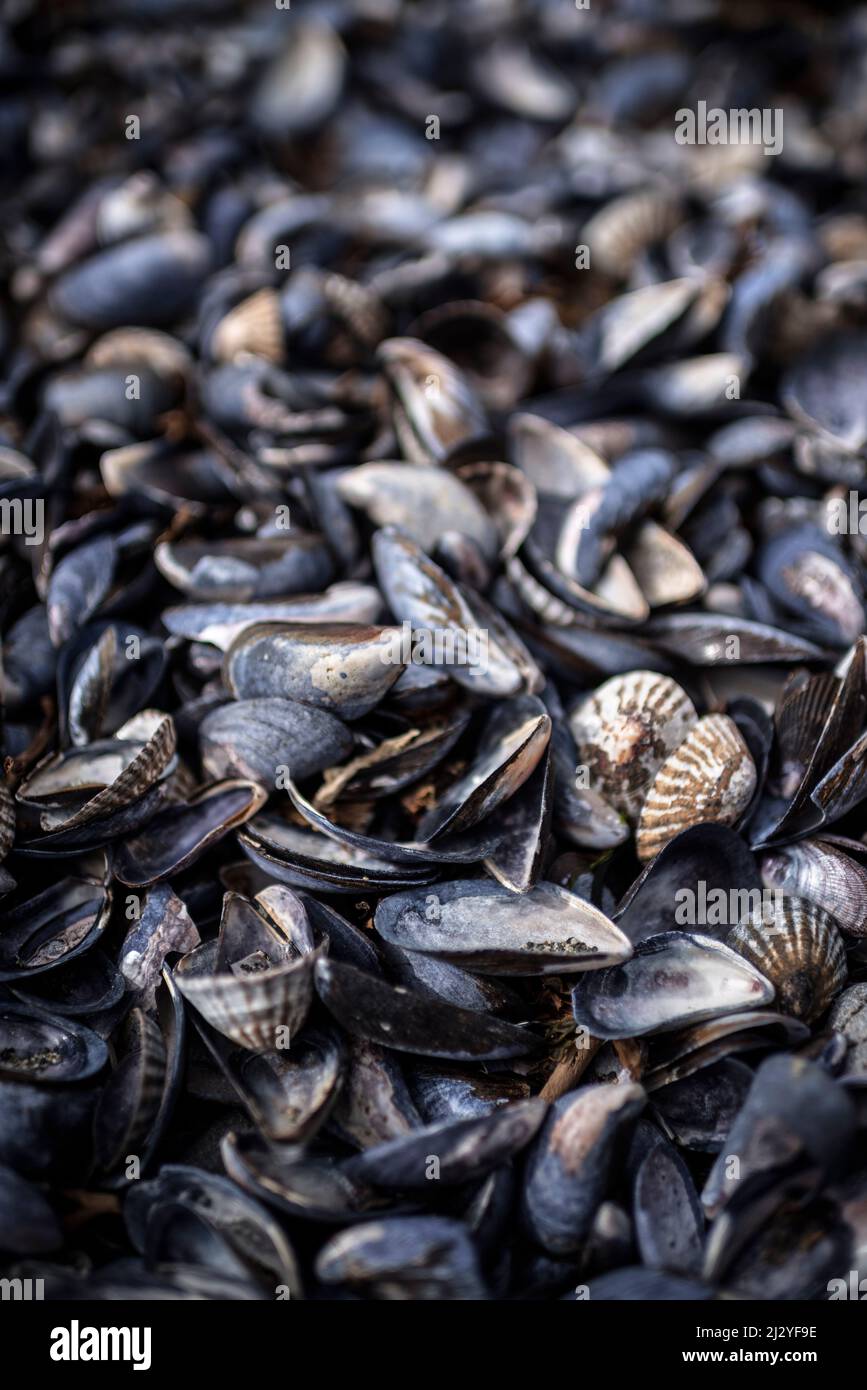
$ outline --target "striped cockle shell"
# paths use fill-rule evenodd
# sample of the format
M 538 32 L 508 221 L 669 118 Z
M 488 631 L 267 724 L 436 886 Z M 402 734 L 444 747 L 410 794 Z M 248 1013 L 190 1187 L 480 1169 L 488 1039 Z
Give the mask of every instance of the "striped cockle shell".
M 676 750 L 662 763 L 646 795 L 637 830 L 637 854 L 642 861 L 652 858 L 676 835 L 690 826 L 705 822 L 734 825 L 746 809 L 755 791 L 757 776 L 754 763 L 746 744 L 733 720 L 723 714 L 711 714 L 699 719 Z
M 265 287 L 233 307 L 220 321 L 214 331 L 211 342 L 211 351 L 218 362 L 232 362 L 241 352 L 249 352 L 276 363 L 282 361 L 284 354 L 284 339 L 279 296 L 275 290 Z
M 14 840 L 16 819 L 15 804 L 11 793 L 5 784 L 0 781 L 0 860 L 5 858 Z
M 695 708 L 684 690 L 671 678 L 653 671 L 635 670 L 609 679 L 572 711 L 570 725 L 582 762 L 587 765 L 593 785 L 634 825 L 637 820 L 648 788 L 663 762 L 684 740 L 698 718 Z
M 637 257 L 650 245 L 667 237 L 681 222 L 684 213 L 678 202 L 667 194 L 654 189 L 627 193 L 606 203 L 584 226 L 582 240 L 590 247 L 594 265 L 604 273 L 619 278 L 626 278 Z
M 801 898 L 779 894 L 764 909 L 755 909 L 732 929 L 727 938 L 727 944 L 755 966 L 775 986 L 779 1009 L 809 1023 L 821 1015 L 845 984 L 848 974 L 844 945 L 835 921 L 822 907 Z
M 769 888 L 776 888 L 814 902 L 831 914 L 845 931 L 857 936 L 867 936 L 867 869 L 841 850 L 818 839 L 805 839 L 794 844 L 773 849 L 762 856 L 760 865 L 763 883 Z
M 305 1020 L 313 998 L 313 974 L 315 963 L 324 950 L 324 945 L 298 958 L 250 973 L 214 972 L 219 942 L 213 940 L 198 948 L 180 961 L 175 972 L 176 983 L 182 995 L 214 1029 L 238 1045 L 254 1052 L 268 1052 L 276 1050 L 295 1037 Z

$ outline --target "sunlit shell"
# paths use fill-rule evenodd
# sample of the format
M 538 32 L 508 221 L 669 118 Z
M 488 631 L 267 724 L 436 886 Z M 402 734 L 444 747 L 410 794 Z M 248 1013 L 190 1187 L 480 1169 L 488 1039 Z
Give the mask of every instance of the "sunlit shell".
M 736 725 L 727 715 L 713 714 L 701 718 L 681 744 L 660 767 L 647 794 L 640 816 L 637 834 L 637 850 L 640 860 L 650 859 L 679 832 L 692 825 L 710 821 L 728 825 L 736 823 L 751 801 L 757 782 L 756 769 L 748 748 Z
M 673 679 L 655 672 L 639 670 L 613 677 L 577 707 L 570 716 L 570 725 L 579 753 L 579 763 L 586 763 L 592 781 L 609 801 L 633 823 L 637 820 L 647 790 L 662 763 L 684 740 L 699 716 L 686 693 Z

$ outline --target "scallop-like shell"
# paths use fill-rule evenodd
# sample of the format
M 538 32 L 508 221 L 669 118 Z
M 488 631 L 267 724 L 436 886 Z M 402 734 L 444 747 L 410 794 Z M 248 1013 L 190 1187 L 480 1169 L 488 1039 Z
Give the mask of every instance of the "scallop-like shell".
M 763 855 L 760 866 L 764 885 L 790 892 L 816 903 L 830 913 L 844 930 L 860 937 L 867 936 L 867 870 L 853 858 L 831 845 L 817 839 L 806 839 L 791 845 L 778 847 Z
M 637 820 L 648 788 L 665 759 L 681 744 L 697 721 L 697 713 L 686 692 L 671 678 L 652 671 L 635 670 L 608 680 L 572 711 L 570 725 L 582 761 L 587 764 L 594 785 L 633 825 Z
M 585 224 L 582 239 L 590 246 L 594 266 L 604 273 L 619 279 L 626 278 L 637 257 L 650 246 L 668 236 L 681 222 L 683 214 L 680 204 L 668 195 L 654 190 L 628 193 L 609 202 Z
M 11 793 L 4 783 L 0 783 L 0 861 L 6 856 L 14 840 L 16 819 L 15 804 Z
M 682 743 L 661 765 L 649 789 L 642 808 L 637 831 L 637 852 L 640 859 L 649 860 L 680 832 L 690 826 L 709 821 L 727 825 L 734 825 L 746 809 L 755 791 L 757 777 L 755 765 L 745 742 L 733 720 L 723 714 L 711 714 L 699 719 Z
M 757 967 L 776 988 L 778 1004 L 781 1010 L 809 1023 L 822 1014 L 847 981 L 847 967 L 844 945 L 834 919 L 818 905 L 797 897 L 778 895 L 767 911 L 755 910 L 728 933 L 727 944 Z
M 284 1038 L 293 1039 L 303 1024 L 313 998 L 313 972 L 316 960 L 322 952 L 321 947 L 300 958 L 289 960 L 263 970 L 240 973 L 215 972 L 218 942 L 208 942 L 180 961 L 174 976 L 181 994 L 222 1035 L 250 1051 L 267 1052 L 276 1050 Z
M 224 316 L 215 329 L 211 344 L 212 355 L 218 362 L 231 362 L 241 352 L 250 352 L 276 363 L 282 362 L 284 354 L 284 338 L 279 295 L 274 289 L 264 287 L 239 303 Z

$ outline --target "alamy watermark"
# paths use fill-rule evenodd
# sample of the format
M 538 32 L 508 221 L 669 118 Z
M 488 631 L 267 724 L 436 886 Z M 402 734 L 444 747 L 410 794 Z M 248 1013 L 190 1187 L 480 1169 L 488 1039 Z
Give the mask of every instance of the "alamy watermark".
M 867 498 L 861 499 L 857 491 L 850 490 L 847 497 L 832 497 L 825 502 L 825 522 L 828 533 L 836 535 L 867 535 Z
M 708 888 L 706 881 L 698 880 L 695 889 L 685 888 L 675 891 L 675 921 L 677 925 L 734 925 L 745 920 L 761 920 L 765 925 L 773 926 L 782 907 L 784 895 L 780 889 L 736 889 Z
M 44 540 L 45 529 L 44 524 L 44 499 L 15 499 L 0 499 L 0 534 L 7 536 L 12 535 L 23 536 L 26 545 L 41 545 Z
M 50 1358 L 55 1361 L 132 1361 L 134 1371 L 150 1369 L 151 1363 L 151 1329 L 147 1327 L 109 1327 L 81 1326 L 78 1320 L 73 1319 L 68 1327 L 58 1326 L 51 1330 Z
M 783 141 L 783 110 L 779 108 L 733 108 L 729 110 L 716 107 L 709 108 L 706 101 L 700 100 L 695 111 L 688 108 L 679 108 L 675 114 L 675 139 L 677 143 L 693 145 L 748 144 L 762 145 L 765 155 L 776 155 L 781 152 Z
M 44 1301 L 44 1278 L 1 1278 L 0 1283 L 0 1301 Z
M 839 1277 L 830 1280 L 827 1285 L 829 1297 L 828 1301 L 848 1300 L 853 1301 L 867 1301 L 867 1278 L 859 1278 L 859 1271 L 850 1270 L 847 1278 Z
M 453 628 L 436 629 L 416 628 L 407 620 L 390 637 L 381 652 L 383 663 L 407 665 L 411 663 L 440 666 L 473 667 L 483 672 L 488 669 L 488 634 L 486 629 L 478 628 L 467 629 Z

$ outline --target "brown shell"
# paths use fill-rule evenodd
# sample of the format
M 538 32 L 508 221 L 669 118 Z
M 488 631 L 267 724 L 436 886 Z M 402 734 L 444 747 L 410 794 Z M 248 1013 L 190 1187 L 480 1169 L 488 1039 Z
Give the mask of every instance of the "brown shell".
M 582 240 L 590 247 L 593 267 L 618 279 L 626 278 L 637 257 L 651 245 L 667 237 L 683 221 L 683 209 L 678 201 L 655 189 L 628 193 L 614 199 L 601 208 L 584 226 Z
M 758 968 L 775 987 L 779 1009 L 809 1023 L 820 1016 L 845 984 L 848 974 L 843 940 L 832 917 L 819 906 L 804 899 L 778 894 L 769 914 L 754 910 L 749 917 L 736 925 L 728 935 L 727 943 Z
M 652 671 L 636 670 L 609 679 L 572 711 L 570 723 L 581 761 L 587 764 L 594 787 L 634 825 L 637 820 L 648 788 L 665 759 L 682 743 L 698 718 L 695 708 L 684 690 L 672 678 Z
M 5 783 L 0 783 L 0 861 L 5 858 L 14 841 L 16 820 L 16 813 L 14 801 L 11 793 Z
M 210 349 L 218 362 L 230 362 L 241 352 L 250 352 L 276 363 L 281 362 L 284 354 L 284 341 L 279 294 L 267 286 L 240 302 L 223 317 L 214 330 Z
M 757 777 L 755 766 L 746 744 L 733 720 L 723 714 L 711 714 L 700 719 L 677 749 L 662 763 L 647 793 L 639 820 L 637 835 L 637 850 L 640 860 L 651 859 L 676 835 L 690 826 L 709 821 L 732 826 L 746 809 L 754 793 Z

